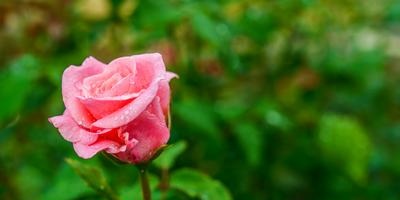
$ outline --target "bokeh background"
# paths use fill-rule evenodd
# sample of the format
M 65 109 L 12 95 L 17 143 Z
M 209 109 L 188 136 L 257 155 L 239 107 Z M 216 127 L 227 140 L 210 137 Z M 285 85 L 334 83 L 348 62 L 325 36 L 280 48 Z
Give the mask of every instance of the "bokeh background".
M 63 70 L 71 64 L 80 65 L 85 58 L 91 55 L 106 63 L 117 57 L 147 52 L 161 52 L 168 69 L 181 77 L 172 81 L 172 127 L 170 144 L 185 140 L 187 148 L 177 159 L 171 170 L 186 168 L 196 169 L 225 185 L 235 199 L 400 199 L 400 0 L 237 0 L 161 0 L 140 1 L 136 0 L 1 0 L 0 8 L 0 199 L 97 199 L 102 198 L 86 184 L 64 160 L 70 157 L 84 164 L 100 167 L 113 189 L 123 193 L 138 181 L 135 167 L 114 165 L 101 154 L 90 160 L 82 160 L 76 156 L 70 143 L 66 142 L 48 122 L 46 118 L 63 113 L 60 83 Z M 168 199 L 190 199 L 183 194 L 170 194 Z M 153 166 L 150 170 L 154 177 L 160 177 L 160 170 Z M 201 196 L 196 199 L 208 199 Z

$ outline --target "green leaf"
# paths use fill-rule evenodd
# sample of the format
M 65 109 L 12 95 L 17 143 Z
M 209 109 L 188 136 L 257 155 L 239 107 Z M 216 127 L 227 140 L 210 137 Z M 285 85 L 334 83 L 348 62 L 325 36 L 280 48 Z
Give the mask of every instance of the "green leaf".
M 349 175 L 352 179 L 359 182 L 363 182 L 366 177 L 366 170 L 372 149 L 371 143 L 367 135 L 364 130 L 358 122 L 352 118 L 344 116 L 334 115 L 330 114 L 323 117 L 320 123 L 319 138 L 319 143 L 322 150 L 329 159 L 339 164 Z
M 174 104 L 173 108 L 182 120 L 184 120 L 186 124 L 192 127 L 210 138 L 214 138 L 219 137 L 218 135 L 219 131 L 218 127 L 216 123 L 216 117 L 214 112 L 207 104 L 192 100 L 188 100 L 183 102 Z
M 215 108 L 217 113 L 226 121 L 233 120 L 236 118 L 241 118 L 248 108 L 248 105 L 242 103 L 246 100 L 240 99 L 241 96 L 237 96 L 236 92 L 234 95 L 230 96 L 230 98 L 224 99 L 222 100 L 217 102 Z
M 158 158 L 153 161 L 154 164 L 158 167 L 164 169 L 170 169 L 173 165 L 177 157 L 186 149 L 187 145 L 185 141 L 181 141 L 174 144 L 168 146 Z
M 275 109 L 269 109 L 266 113 L 265 118 L 266 122 L 270 125 L 281 129 L 283 130 L 287 130 L 291 125 L 291 123 L 287 116 Z
M 139 3 L 135 13 L 137 17 L 134 23 L 139 25 L 142 29 L 150 27 L 157 27 L 156 30 L 162 30 L 168 26 L 171 23 L 175 22 L 180 19 L 181 13 L 178 8 L 167 1 L 144 1 Z
M 216 29 L 217 25 L 210 17 L 201 12 L 194 12 L 192 16 L 192 25 L 194 30 L 201 38 L 210 43 L 217 46 L 221 46 L 221 38 L 218 33 Z
M 106 180 L 102 172 L 97 168 L 90 166 L 85 165 L 81 163 L 78 161 L 68 158 L 67 157 L 66 161 L 75 171 L 88 185 L 90 187 L 96 191 L 97 193 L 106 198 L 112 200 L 117 200 L 118 198 L 112 190 L 111 188 L 106 181 Z
M 197 171 L 190 169 L 182 169 L 175 172 L 171 175 L 171 180 L 170 187 L 181 191 L 194 198 L 196 197 L 202 200 L 228 200 L 232 199 L 231 195 L 227 189 L 218 181 L 212 179 L 206 175 Z
M 260 162 L 261 157 L 262 153 L 263 140 L 261 132 L 260 132 L 254 124 L 247 122 L 243 122 L 241 123 L 237 123 L 234 127 L 234 133 L 241 148 L 244 153 L 249 164 L 253 166 L 257 166 Z
M 17 172 L 14 176 L 14 180 L 18 191 L 20 195 L 21 193 L 21 199 L 31 199 L 33 195 L 34 196 L 38 196 L 40 193 L 40 189 L 42 189 L 45 183 L 44 177 L 44 173 L 39 173 L 38 169 L 30 165 L 24 165 L 26 166 L 19 167 Z
M 45 200 L 55 200 L 53 199 L 61 200 L 65 200 L 76 199 L 82 195 L 94 193 L 85 184 L 85 183 L 80 177 L 76 175 L 72 169 L 65 164 L 58 171 L 54 179 L 52 184 L 48 187 L 46 191 L 40 199 Z
M 33 87 L 32 82 L 38 75 L 38 69 L 39 65 L 37 60 L 33 56 L 29 55 L 24 55 L 14 61 L 10 64 L 9 68 L 0 71 L 0 85 L 4 86 L 0 88 L 0 98 L 2 102 L 0 109 L 0 119 L 11 117 L 15 118 L 23 106 L 26 100 L 29 93 Z

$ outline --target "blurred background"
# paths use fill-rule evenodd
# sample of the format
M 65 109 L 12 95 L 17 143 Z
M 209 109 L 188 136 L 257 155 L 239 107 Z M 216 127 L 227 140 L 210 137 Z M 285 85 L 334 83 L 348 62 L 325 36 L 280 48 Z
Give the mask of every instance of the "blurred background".
M 168 70 L 178 73 L 181 78 L 171 81 L 173 91 L 171 143 L 185 141 L 188 147 L 177 159 L 171 170 L 187 167 L 196 169 L 221 182 L 230 192 L 234 199 L 400 199 L 400 181 L 400 39 L 400 1 L 396 0 L 237 0 L 205 0 L 201 1 L 187 0 L 83 0 L 79 1 L 61 0 L 0 0 L 0 199 L 99 199 L 95 192 L 86 185 L 65 161 L 67 157 L 101 168 L 113 188 L 121 192 L 137 182 L 136 168 L 129 166 L 115 166 L 101 155 L 89 160 L 82 160 L 76 156 L 70 143 L 63 140 L 54 127 L 47 122 L 47 117 L 61 114 L 64 110 L 60 87 L 62 71 L 71 64 L 80 65 L 85 58 L 91 55 L 106 63 L 117 57 L 148 52 L 160 52 L 163 56 Z M 156 177 L 160 175 L 160 170 L 154 167 L 150 171 Z M 182 194 L 168 199 L 190 199 Z

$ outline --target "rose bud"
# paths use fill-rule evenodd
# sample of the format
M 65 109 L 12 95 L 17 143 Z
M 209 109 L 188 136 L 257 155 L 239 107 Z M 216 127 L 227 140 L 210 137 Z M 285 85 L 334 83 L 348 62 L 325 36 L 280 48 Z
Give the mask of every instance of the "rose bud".
M 169 81 L 178 75 L 166 71 L 164 63 L 160 54 L 154 53 L 117 58 L 108 64 L 104 64 L 92 57 L 87 58 L 80 67 L 70 66 L 64 72 L 62 78 L 62 95 L 66 109 L 62 115 L 49 118 L 50 122 L 57 128 L 64 139 L 72 143 L 75 151 L 79 156 L 86 159 L 92 157 L 97 153 L 103 151 L 124 162 L 135 164 L 145 163 L 152 158 L 159 148 L 166 144 L 169 138 L 169 128 L 166 123 L 169 110 L 170 96 Z

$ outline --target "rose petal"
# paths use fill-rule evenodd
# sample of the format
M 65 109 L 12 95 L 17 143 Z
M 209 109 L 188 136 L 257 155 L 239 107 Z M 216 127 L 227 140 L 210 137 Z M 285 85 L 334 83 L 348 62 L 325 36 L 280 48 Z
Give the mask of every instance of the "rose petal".
M 157 53 L 148 53 L 146 54 L 135 55 L 131 56 L 135 59 L 137 69 L 138 68 L 152 66 L 152 68 L 156 71 L 165 71 L 165 67 L 161 54 Z
M 86 127 L 90 127 L 90 124 L 95 120 L 85 108 L 79 101 L 76 97 L 81 95 L 81 90 L 82 82 L 85 77 L 91 76 L 102 72 L 105 66 L 104 64 L 98 61 L 92 57 L 88 57 L 83 63 L 81 67 L 70 66 L 64 71 L 62 79 L 62 94 L 64 103 L 66 107 L 69 111 L 73 119 L 80 124 Z
M 101 151 L 105 150 L 109 152 L 117 153 L 121 151 L 124 151 L 124 147 L 115 142 L 108 140 L 102 140 L 91 145 L 87 145 L 79 143 L 74 143 L 73 146 L 75 151 L 78 155 L 79 156 L 86 159 L 93 157 L 95 154 Z
M 169 110 L 170 98 L 170 91 L 169 82 L 172 78 L 179 77 L 175 74 L 170 72 L 167 72 L 165 75 L 165 79 L 160 81 L 160 84 L 159 89 L 156 96 L 160 97 L 161 106 L 164 113 L 165 114 L 167 114 Z
M 103 72 L 99 74 L 89 77 L 85 78 L 83 82 L 83 95 L 86 97 L 99 97 L 108 96 L 111 89 L 123 79 L 129 76 L 134 76 L 136 73 L 136 69 L 134 59 L 131 57 L 121 57 L 110 62 Z M 127 93 L 129 88 L 129 84 L 128 86 L 124 92 Z
M 119 73 L 124 77 L 129 76 L 127 75 L 133 74 L 133 75 L 137 73 L 136 70 L 136 65 L 135 58 L 132 56 L 124 56 L 126 57 L 121 57 L 113 60 L 108 64 L 107 71 L 108 72 L 112 74 L 115 73 Z
M 132 98 L 124 99 L 107 99 L 93 98 L 89 98 L 77 97 L 80 101 L 85 107 L 96 119 L 100 119 L 114 112 L 129 103 L 134 97 L 138 95 L 139 94 L 137 94 L 129 96 Z
M 66 112 L 62 115 L 49 118 L 49 120 L 59 131 L 62 137 L 66 140 L 70 142 L 78 142 L 84 144 L 90 144 L 96 141 L 98 137 L 97 133 L 90 132 L 82 128 L 73 120 L 68 112 Z
M 138 143 L 138 142 L 139 141 L 134 138 L 130 138 L 130 134 L 127 132 L 125 132 L 122 134 L 121 135 L 124 140 L 125 145 L 122 146 L 126 148 L 125 149 L 120 151 L 116 153 L 109 151 L 105 150 L 109 153 L 113 155 L 122 161 L 124 161 L 130 163 L 131 163 L 131 156 L 128 151 L 127 153 L 126 150 L 131 149 Z
M 147 88 L 152 82 L 155 79 L 162 78 L 165 73 L 165 66 L 162 57 L 159 53 L 153 53 L 149 54 L 144 54 L 132 56 L 134 59 L 136 63 L 136 67 L 137 73 L 135 77 L 134 78 L 134 87 L 138 90 L 145 88 Z
M 127 124 L 133 120 L 142 113 L 151 102 L 154 98 L 157 92 L 160 79 L 156 79 L 143 93 L 134 100 L 120 109 L 109 115 L 101 119 L 100 119 L 93 123 L 93 126 L 101 128 L 116 128 Z
M 104 96 L 104 93 L 108 91 L 123 78 L 120 74 L 116 73 L 112 75 L 111 74 L 109 78 L 108 75 L 104 75 L 108 77 L 97 77 L 99 76 L 98 74 L 95 80 L 91 79 L 89 79 L 93 77 L 89 77 L 84 80 L 82 88 L 82 92 L 83 96 L 88 97 L 99 97 Z M 103 75 L 104 73 L 103 73 L 99 75 Z
M 157 149 L 168 141 L 169 137 L 169 130 L 166 126 L 165 121 L 161 120 L 155 115 L 149 112 L 145 111 L 138 117 L 135 121 L 128 125 L 126 131 L 130 133 L 130 137 L 135 138 L 138 142 L 132 149 L 128 149 L 125 153 L 119 153 L 122 154 L 129 153 L 131 162 L 138 163 L 146 161 L 151 158 Z
M 176 74 L 171 72 L 166 72 L 165 75 L 165 79 L 168 83 L 172 78 L 178 78 L 180 77 Z
M 134 76 L 135 75 L 131 74 L 123 78 L 118 82 L 112 86 L 112 88 L 104 92 L 102 96 L 105 97 L 116 97 L 132 93 L 136 93 L 138 91 L 132 90 L 135 88 L 133 88 L 131 83 Z
M 161 122 L 165 122 L 165 116 L 162 109 L 160 102 L 160 99 L 157 95 L 152 102 L 145 111 L 149 112 L 154 115 L 158 117 L 158 118 Z

